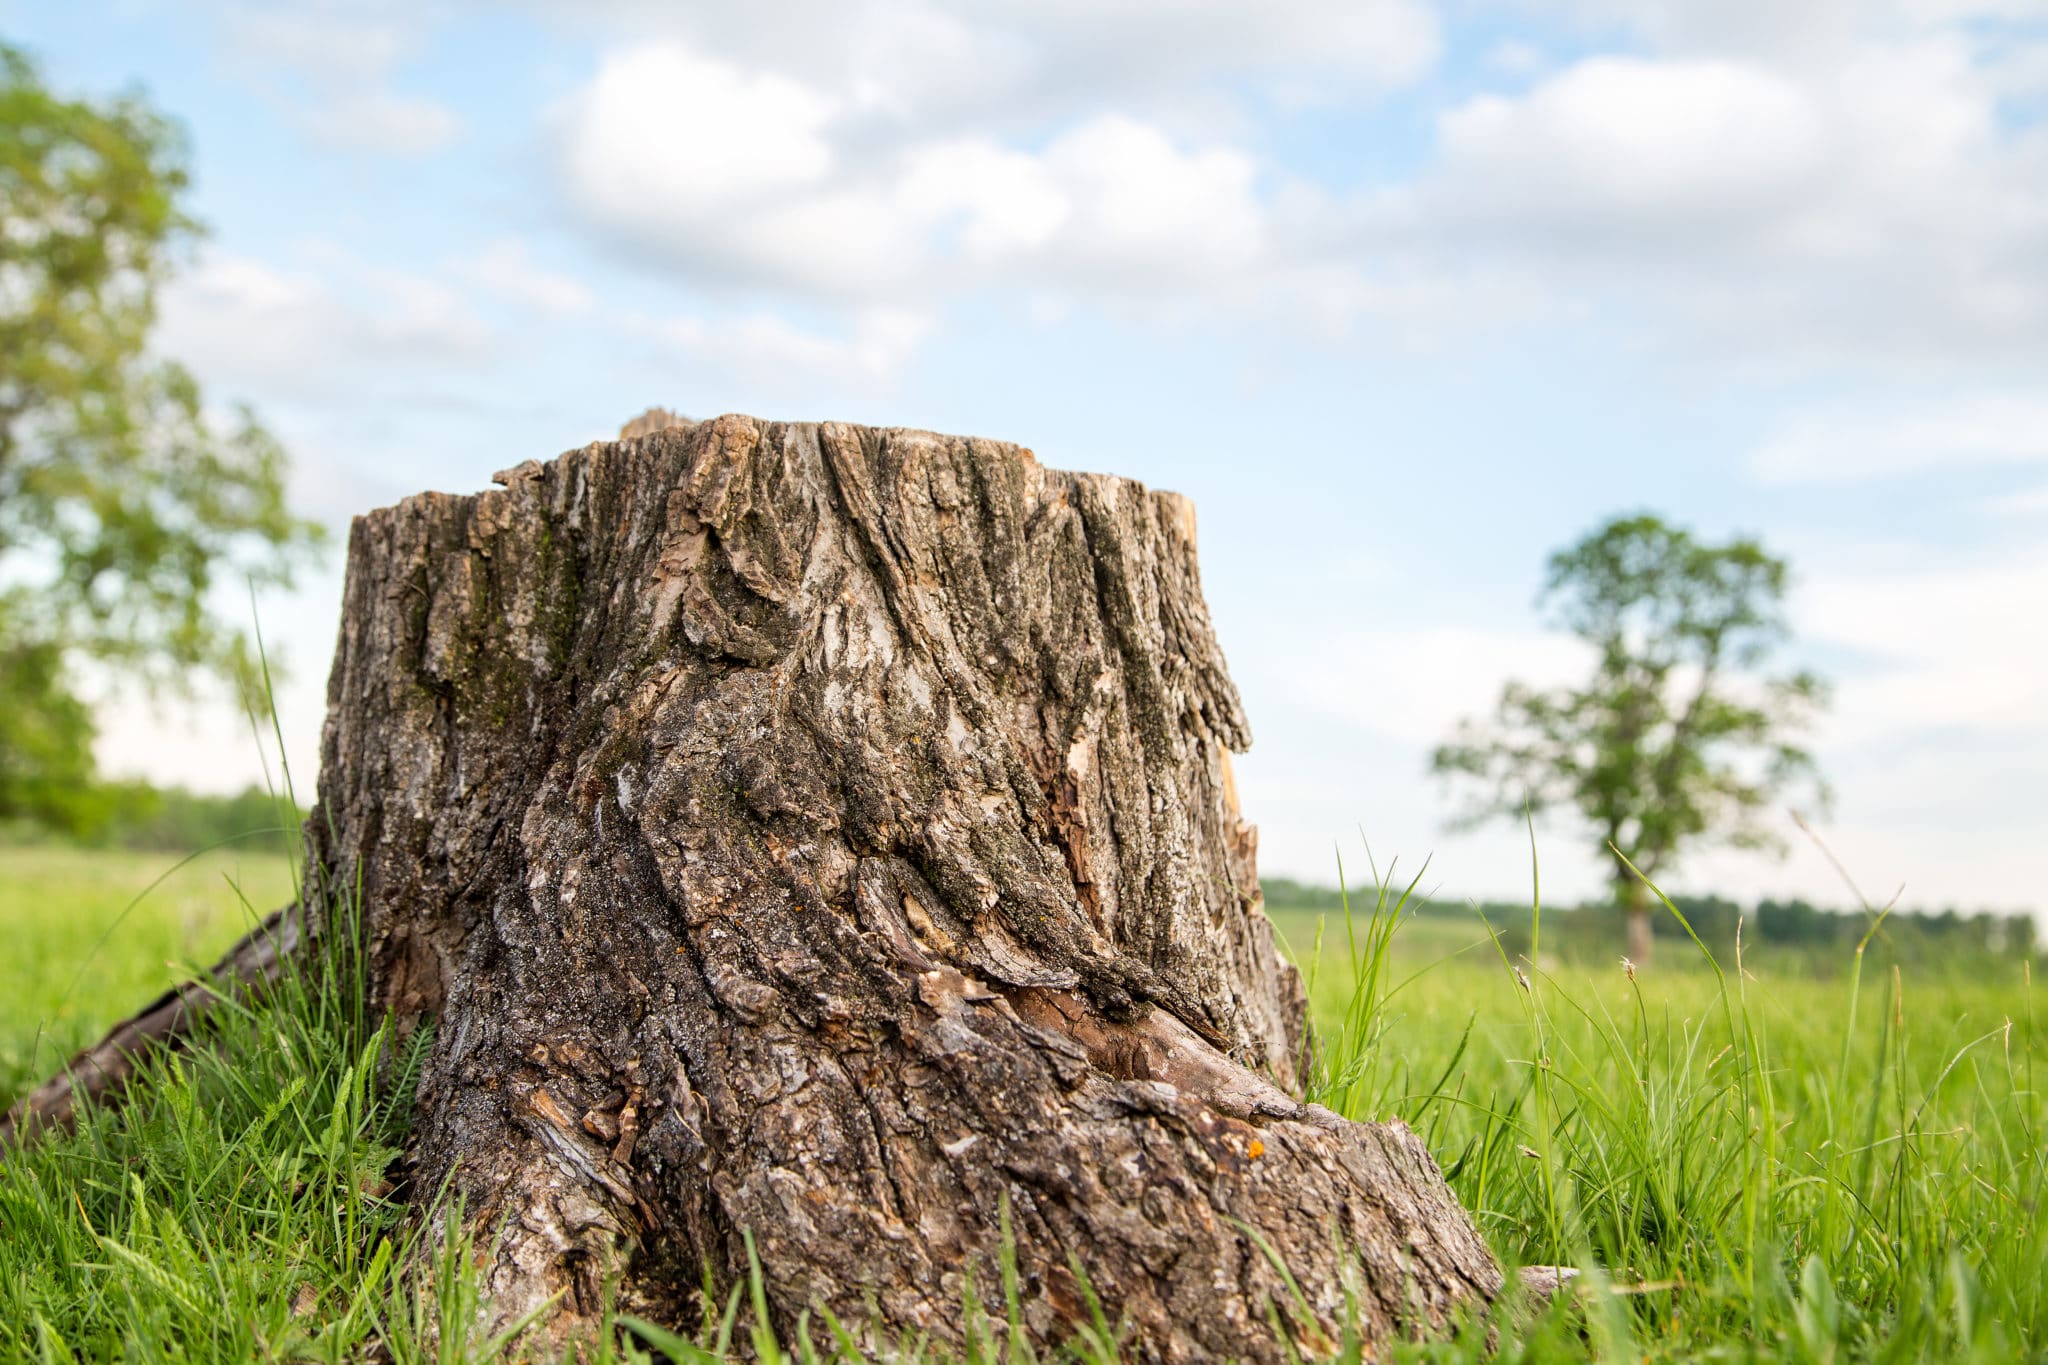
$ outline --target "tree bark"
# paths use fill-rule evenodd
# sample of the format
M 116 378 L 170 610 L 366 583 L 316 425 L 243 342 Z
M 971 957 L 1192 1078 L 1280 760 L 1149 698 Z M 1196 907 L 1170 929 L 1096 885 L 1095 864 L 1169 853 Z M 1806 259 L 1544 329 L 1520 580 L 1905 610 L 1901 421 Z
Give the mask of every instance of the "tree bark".
M 1654 940 L 1652 920 L 1646 906 L 1630 905 L 1625 912 L 1627 955 L 1631 963 L 1638 967 L 1648 967 L 1652 961 Z
M 1643 881 L 1634 870 L 1623 865 L 1617 873 L 1615 881 L 1616 895 L 1624 916 L 1627 959 L 1638 967 L 1647 967 L 1651 962 L 1654 950 L 1654 932 L 1648 893 Z
M 1075 1263 L 1146 1358 L 1279 1360 L 1273 1308 L 1309 1341 L 1333 1344 L 1348 1307 L 1369 1341 L 1426 1329 L 1501 1283 L 1495 1264 L 1417 1137 L 1399 1122 L 1360 1125 L 1298 1101 L 1307 1031 L 1299 976 L 1276 954 L 1228 764 L 1250 735 L 1199 593 L 1191 504 L 1116 478 L 1049 471 L 1018 446 L 917 432 L 720 417 L 526 463 L 477 496 L 420 495 L 355 523 L 310 855 L 325 885 L 359 887 L 376 1004 L 438 1027 L 417 1098 L 414 1189 L 451 1189 L 491 1250 L 484 1274 L 498 1322 L 552 1300 L 541 1329 L 560 1339 L 587 1329 L 609 1286 L 629 1312 L 689 1322 L 704 1263 L 727 1280 L 744 1273 L 750 1231 L 782 1326 L 819 1306 L 887 1341 L 906 1331 L 958 1344 L 966 1279 L 994 1296 L 1007 1206 L 1029 1336 L 1043 1347 L 1087 1319 Z M 1308 1303 L 1297 1308 L 1267 1249 L 1285 1263 Z

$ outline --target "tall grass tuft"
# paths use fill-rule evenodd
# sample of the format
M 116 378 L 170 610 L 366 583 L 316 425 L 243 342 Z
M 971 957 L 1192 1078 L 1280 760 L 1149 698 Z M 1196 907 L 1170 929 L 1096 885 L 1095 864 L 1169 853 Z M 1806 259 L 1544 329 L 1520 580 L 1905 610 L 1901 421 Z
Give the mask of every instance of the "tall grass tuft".
M 1843 979 L 1822 983 L 1738 944 L 1735 962 L 1719 962 L 1660 890 L 1650 892 L 1691 938 L 1693 958 L 1646 968 L 1617 959 L 1611 972 L 1551 967 L 1540 956 L 1540 897 L 1532 897 L 1531 957 L 1416 962 L 1401 951 L 1402 909 L 1415 890 L 1375 876 L 1376 895 L 1341 936 L 1322 934 L 1314 963 L 1317 1034 L 1313 1097 L 1353 1118 L 1403 1117 L 1419 1130 L 1506 1263 L 1575 1265 L 1583 1272 L 1568 1304 L 1536 1317 L 1495 1322 L 1494 1347 L 1508 1358 L 1879 1360 L 2048 1359 L 2048 1224 L 2040 1215 L 2047 1160 L 2029 962 L 2007 982 L 1963 982 L 1932 964 L 1926 982 L 1895 966 L 1881 1014 L 1861 1009 L 1860 949 Z M 1416 1351 L 1430 1359 L 1477 1358 L 1485 1342 L 1470 1337 Z M 1578 1322 L 1568 1341 L 1556 1339 L 1561 1312 Z M 1344 939 L 1341 960 L 1325 961 L 1333 937 Z

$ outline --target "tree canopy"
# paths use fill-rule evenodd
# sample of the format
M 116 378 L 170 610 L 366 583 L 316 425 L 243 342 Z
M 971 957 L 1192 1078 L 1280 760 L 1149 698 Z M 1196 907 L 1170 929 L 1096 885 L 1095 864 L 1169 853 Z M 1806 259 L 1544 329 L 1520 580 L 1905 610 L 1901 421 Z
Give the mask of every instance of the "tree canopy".
M 214 610 L 217 585 L 288 582 L 293 566 L 319 539 L 318 527 L 293 515 L 285 497 L 286 455 L 279 444 L 245 408 L 224 420 L 208 410 L 194 376 L 150 347 L 159 291 L 201 229 L 182 206 L 189 184 L 185 141 L 177 127 L 134 95 L 97 103 L 53 94 L 26 55 L 0 44 L 0 690 L 0 816 L 75 826 L 87 813 L 80 799 L 92 774 L 90 711 L 78 693 L 77 664 L 91 658 L 142 678 L 151 688 L 183 688 L 207 673 L 247 677 L 248 641 Z
M 1709 544 L 1651 514 L 1617 517 L 1551 557 L 1541 601 L 1557 624 L 1591 646 L 1591 674 L 1581 685 L 1543 690 L 1517 680 L 1506 684 L 1492 717 L 1465 720 L 1433 756 L 1433 769 L 1469 797 L 1461 823 L 1568 809 L 1593 828 L 1629 919 L 1632 956 L 1648 953 L 1647 898 L 1629 862 L 1649 878 L 1668 871 L 1684 849 L 1712 840 L 1744 848 L 1783 849 L 1783 840 L 1764 814 L 1777 798 L 1802 787 L 1823 803 L 1828 794 L 1801 736 L 1827 701 L 1826 685 L 1810 670 L 1770 671 L 1773 656 L 1790 635 L 1783 611 L 1789 566 L 1750 537 Z

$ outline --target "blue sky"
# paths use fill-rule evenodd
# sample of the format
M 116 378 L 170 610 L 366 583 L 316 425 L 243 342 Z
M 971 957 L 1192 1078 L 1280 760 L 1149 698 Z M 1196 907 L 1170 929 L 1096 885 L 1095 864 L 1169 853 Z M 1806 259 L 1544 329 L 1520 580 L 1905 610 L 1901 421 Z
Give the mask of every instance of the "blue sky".
M 1532 609 L 1545 555 L 1613 512 L 1650 507 L 1713 535 L 1753 531 L 1795 562 L 1796 657 L 1836 680 L 1836 708 L 1815 739 L 1839 798 L 1825 835 L 1873 895 L 2006 908 L 2048 903 L 2048 19 L 2041 0 L 1566 0 L 1521 2 L 1096 0 L 668 5 L 634 0 L 0 3 L 0 33 L 35 52 L 60 88 L 98 94 L 137 85 L 189 127 L 206 241 L 166 300 L 161 344 L 197 369 L 214 400 L 252 402 L 295 451 L 298 504 L 331 525 L 420 488 L 475 490 L 497 469 L 601 437 L 646 406 L 923 426 L 1024 442 L 1050 464 L 1122 473 L 1190 494 L 1201 510 L 1204 583 L 1257 737 L 1238 772 L 1269 871 L 1329 879 L 1335 847 L 1434 860 L 1430 882 L 1448 894 L 1517 895 L 1528 886 L 1527 845 L 1513 829 L 1453 835 L 1425 757 L 1459 714 L 1488 707 L 1506 676 L 1561 680 L 1578 660 Z M 106 708 L 106 765 L 218 789 L 254 775 L 258 755 L 224 706 L 166 707 L 120 694 Z M 339 556 L 262 609 L 293 670 L 282 713 L 301 782 L 313 767 L 340 590 Z M 1703 852 L 1671 879 L 1680 887 L 1844 899 L 1824 859 L 1800 845 L 1786 861 Z M 1541 838 L 1549 894 L 1592 893 L 1597 871 L 1578 831 L 1560 823 Z

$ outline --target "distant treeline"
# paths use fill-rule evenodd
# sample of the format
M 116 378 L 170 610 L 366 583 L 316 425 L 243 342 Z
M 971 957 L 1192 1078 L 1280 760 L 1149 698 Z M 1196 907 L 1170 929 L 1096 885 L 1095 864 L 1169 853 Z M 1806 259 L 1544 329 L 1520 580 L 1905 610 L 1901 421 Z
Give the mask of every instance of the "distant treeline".
M 1674 896 L 1671 901 L 1686 922 L 1659 906 L 1652 915 L 1653 930 L 1664 953 L 1690 948 L 1687 924 L 1718 958 L 1732 959 L 1739 922 L 1744 946 L 1804 952 L 1820 963 L 1845 959 L 1872 928 L 1873 917 L 1860 910 L 1846 911 L 1817 906 L 1802 899 L 1764 899 L 1749 909 L 1726 897 Z M 1871 939 L 1871 949 L 1899 959 L 2032 956 L 2040 949 L 2037 921 L 2031 913 L 1980 910 L 1901 908 L 1886 916 Z M 1621 913 L 1609 902 L 1576 906 L 1545 906 L 1542 920 L 1543 952 L 1573 959 L 1612 957 L 1620 951 Z M 1420 916 L 1484 917 L 1512 951 L 1527 951 L 1532 917 L 1527 902 L 1473 902 L 1416 897 L 1407 908 Z M 1267 905 L 1273 909 L 1341 914 L 1344 896 L 1336 889 L 1277 877 L 1261 879 Z M 1348 893 L 1353 915 L 1369 914 L 1378 894 L 1363 886 Z
M 59 837 L 78 845 L 186 854 L 223 844 L 242 850 L 284 851 L 288 848 L 287 823 L 293 840 L 306 814 L 254 785 L 235 795 L 202 794 L 179 788 L 161 788 L 142 781 L 97 783 L 71 800 L 71 831 Z M 0 828 L 0 840 L 27 842 L 54 837 L 46 828 L 25 825 Z

